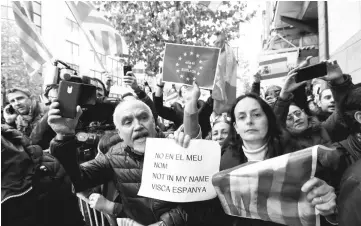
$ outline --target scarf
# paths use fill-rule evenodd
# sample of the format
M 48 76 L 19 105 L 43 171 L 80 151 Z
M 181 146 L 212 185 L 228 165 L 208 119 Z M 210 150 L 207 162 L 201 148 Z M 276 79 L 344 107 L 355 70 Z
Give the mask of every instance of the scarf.
M 36 113 L 36 109 L 37 111 L 39 107 L 36 101 L 32 101 L 32 105 L 30 106 L 29 113 L 26 115 L 18 115 L 15 121 L 16 127 L 16 129 L 28 136 L 29 136 L 32 131 L 34 126 L 33 123 L 41 119 L 42 115 L 38 113 L 37 115 Z

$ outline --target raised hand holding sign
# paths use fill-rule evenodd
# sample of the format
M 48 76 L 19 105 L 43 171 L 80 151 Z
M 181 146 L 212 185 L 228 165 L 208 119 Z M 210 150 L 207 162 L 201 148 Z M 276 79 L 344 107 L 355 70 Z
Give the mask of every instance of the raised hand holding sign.
M 167 82 L 183 83 L 185 84 L 192 85 L 195 80 L 201 88 L 205 88 L 212 89 L 214 81 L 220 49 L 218 48 L 205 47 L 185 45 L 175 44 L 171 44 L 167 43 L 166 45 L 163 68 L 163 80 Z

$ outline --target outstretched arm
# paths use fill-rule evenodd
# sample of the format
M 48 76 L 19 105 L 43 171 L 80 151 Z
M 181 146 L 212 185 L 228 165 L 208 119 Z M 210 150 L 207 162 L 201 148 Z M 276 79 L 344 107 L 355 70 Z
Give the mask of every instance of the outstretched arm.
M 77 108 L 77 116 L 73 119 L 67 118 L 63 118 L 59 109 L 59 103 L 55 101 L 50 106 L 48 121 L 49 124 L 56 134 L 56 136 L 52 141 L 50 145 L 50 151 L 61 163 L 73 182 L 76 192 L 80 192 L 104 183 L 112 179 L 113 171 L 106 156 L 102 156 L 89 162 L 83 166 L 78 164 L 77 159 L 77 147 L 75 137 L 75 129 L 82 111 L 79 105 Z

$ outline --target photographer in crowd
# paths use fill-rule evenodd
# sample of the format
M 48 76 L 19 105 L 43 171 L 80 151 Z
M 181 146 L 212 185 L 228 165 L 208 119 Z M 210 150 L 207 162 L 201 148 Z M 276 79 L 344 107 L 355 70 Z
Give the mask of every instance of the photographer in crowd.
M 274 107 L 274 111 L 281 123 L 285 126 L 292 137 L 296 139 L 299 145 L 298 150 L 309 147 L 314 145 L 321 144 L 329 146 L 332 141 L 338 141 L 343 138 L 344 139 L 348 136 L 348 132 L 341 123 L 341 118 L 339 115 L 339 109 L 331 115 L 329 117 L 326 121 L 320 122 L 316 117 L 307 115 L 306 111 L 296 103 L 293 103 L 293 99 L 294 95 L 292 93 L 301 86 L 305 84 L 307 81 L 296 83 L 295 81 L 295 77 L 302 66 L 291 71 L 288 76 L 277 100 Z M 344 75 L 337 62 L 332 62 L 326 61 L 328 75 L 321 77 L 330 84 L 331 90 L 336 100 L 336 107 L 339 108 L 340 100 L 344 97 L 348 90 L 354 86 L 349 75 Z M 340 130 L 345 132 L 343 134 L 339 134 Z

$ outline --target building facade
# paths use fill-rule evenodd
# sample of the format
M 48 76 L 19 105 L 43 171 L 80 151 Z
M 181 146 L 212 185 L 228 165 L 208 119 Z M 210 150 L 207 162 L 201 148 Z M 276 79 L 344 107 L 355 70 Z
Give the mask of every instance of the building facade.
M 266 75 L 271 83 L 282 83 L 282 79 L 293 66 L 309 56 L 313 56 L 313 64 L 325 59 L 332 59 L 337 60 L 344 72 L 351 75 L 355 83 L 361 82 L 361 1 L 277 1 L 275 2 L 267 2 L 266 10 L 264 12 L 262 41 L 263 48 L 259 61 L 261 66 L 263 61 L 269 65 L 270 71 L 269 75 Z M 283 65 L 280 63 L 282 58 L 284 59 Z M 295 56 L 291 56 L 293 51 Z M 274 79 L 278 77 L 278 81 Z
M 327 3 L 328 47 L 330 58 L 337 60 L 344 72 L 351 74 L 354 83 L 361 83 L 361 1 L 349 1 L 345 2 L 339 1 L 328 1 Z
M 71 12 L 64 1 L 37 1 L 32 1 L 33 15 L 33 22 L 37 27 L 42 36 L 43 40 L 55 59 L 58 59 L 66 63 L 78 72 L 79 75 L 85 75 L 97 78 L 105 82 L 107 79 L 102 72 L 106 71 L 110 72 L 114 86 L 121 86 L 123 73 L 123 65 L 120 61 L 119 57 L 106 56 L 96 45 L 94 51 L 85 36 L 83 32 L 75 20 Z M 11 1 L 2 1 L 1 6 L 1 13 L 2 21 L 5 20 L 12 22 L 16 26 L 13 14 Z M 97 54 L 105 69 L 101 66 L 95 54 Z

